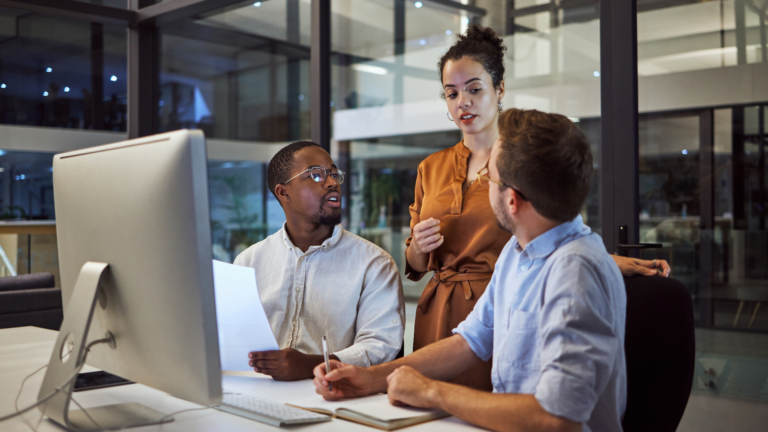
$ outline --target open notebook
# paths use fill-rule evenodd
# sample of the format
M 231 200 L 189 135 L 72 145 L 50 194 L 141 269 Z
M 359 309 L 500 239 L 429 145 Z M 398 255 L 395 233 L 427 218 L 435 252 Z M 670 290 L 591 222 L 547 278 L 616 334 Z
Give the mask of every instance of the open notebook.
M 324 400 L 320 396 L 288 404 L 287 405 L 329 415 L 385 430 L 394 430 L 450 416 L 441 410 L 391 406 L 385 393 L 356 399 L 350 399 L 334 402 Z

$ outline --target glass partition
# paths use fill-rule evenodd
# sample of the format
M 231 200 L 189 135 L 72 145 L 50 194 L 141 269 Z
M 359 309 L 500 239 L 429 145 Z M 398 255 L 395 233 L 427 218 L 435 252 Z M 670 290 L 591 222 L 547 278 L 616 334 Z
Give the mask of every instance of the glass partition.
M 640 122 L 639 168 L 640 242 L 660 243 L 663 248 L 644 251 L 642 257 L 668 259 L 674 276 L 690 290 L 696 322 L 697 353 L 693 390 L 680 430 L 694 430 L 708 423 L 723 425 L 727 430 L 741 430 L 733 416 L 738 409 L 765 409 L 768 368 L 768 316 L 763 303 L 768 300 L 768 238 L 765 225 L 766 209 L 765 146 L 766 142 L 765 91 L 768 76 L 765 1 L 723 1 L 638 3 L 638 58 Z
M 107 25 L 40 15 L 19 10 L 0 7 L 0 125 L 42 126 L 75 129 L 126 131 L 126 85 L 127 81 L 126 28 L 119 25 Z

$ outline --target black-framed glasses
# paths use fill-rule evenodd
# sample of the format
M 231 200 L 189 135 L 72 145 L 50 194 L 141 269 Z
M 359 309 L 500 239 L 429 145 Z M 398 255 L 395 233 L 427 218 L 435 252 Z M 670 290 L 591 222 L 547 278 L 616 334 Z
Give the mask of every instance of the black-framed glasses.
M 342 184 L 344 180 L 345 176 L 344 172 L 335 168 L 327 169 L 317 166 L 319 167 L 311 167 L 305 170 L 288 180 L 282 184 L 287 184 L 294 179 L 302 175 L 307 172 L 311 173 L 310 174 L 310 178 L 317 183 L 324 182 L 327 178 L 328 174 L 329 175 L 340 184 Z
M 523 193 L 518 189 L 510 185 L 508 185 L 499 180 L 494 179 L 487 175 L 481 174 L 481 172 L 486 171 L 486 167 L 477 173 L 477 177 L 481 184 L 484 179 L 489 182 L 493 182 L 501 186 L 509 188 L 515 191 L 520 197 L 523 201 L 527 201 L 527 199 Z

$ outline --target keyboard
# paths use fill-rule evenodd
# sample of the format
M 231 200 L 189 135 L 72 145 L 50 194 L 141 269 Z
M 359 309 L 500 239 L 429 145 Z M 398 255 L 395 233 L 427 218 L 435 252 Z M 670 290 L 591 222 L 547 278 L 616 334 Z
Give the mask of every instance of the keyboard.
M 258 398 L 230 391 L 224 390 L 221 405 L 216 407 L 217 409 L 275 426 L 283 426 L 330 421 L 332 417 L 292 407 Z

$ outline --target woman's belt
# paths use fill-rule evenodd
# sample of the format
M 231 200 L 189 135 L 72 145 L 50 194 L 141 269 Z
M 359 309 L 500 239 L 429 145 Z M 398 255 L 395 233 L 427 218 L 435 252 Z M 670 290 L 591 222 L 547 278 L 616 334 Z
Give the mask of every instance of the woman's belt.
M 474 281 L 490 279 L 494 273 L 490 272 L 484 272 L 462 273 L 450 270 L 447 270 L 442 272 L 434 272 L 433 278 L 438 284 L 444 282 L 461 282 L 464 289 L 465 299 L 468 300 L 472 298 L 472 291 L 469 282 Z

